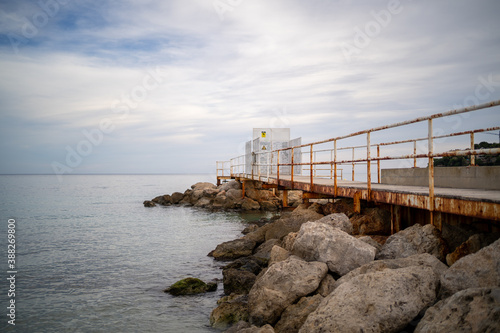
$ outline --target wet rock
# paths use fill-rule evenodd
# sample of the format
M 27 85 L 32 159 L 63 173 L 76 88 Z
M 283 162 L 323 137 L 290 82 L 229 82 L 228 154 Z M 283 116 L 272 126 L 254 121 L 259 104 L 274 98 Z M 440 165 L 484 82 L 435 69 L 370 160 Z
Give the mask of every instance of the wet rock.
M 195 294 L 204 293 L 208 291 L 214 291 L 213 283 L 210 286 L 201 280 L 196 278 L 185 278 L 175 283 L 165 290 L 163 292 L 169 293 L 175 296 L 184 295 L 190 295 Z
M 220 186 L 219 189 L 221 191 L 227 191 L 233 189 L 237 190 L 241 190 L 242 187 L 240 182 L 233 180 L 230 181 L 225 183 Z
M 252 254 L 257 242 L 244 238 L 234 240 L 230 241 L 217 245 L 216 249 L 209 253 L 209 256 L 213 256 L 217 260 L 230 260 L 239 258 L 245 256 L 249 256 Z
M 318 261 L 326 263 L 330 271 L 342 276 L 354 269 L 374 260 L 376 251 L 374 247 L 365 243 L 342 231 L 327 224 L 315 222 L 307 222 L 301 226 L 293 247 L 292 253 L 308 261 Z
M 324 223 L 328 224 L 345 232 L 351 235 L 352 235 L 353 231 L 353 226 L 351 222 L 347 216 L 343 213 L 333 213 L 317 220 L 316 222 Z
M 144 207 L 154 207 L 157 205 L 152 201 L 147 200 L 143 202 Z
M 341 285 L 321 302 L 317 309 L 309 315 L 299 332 L 303 333 L 316 332 L 399 332 L 418 315 L 420 311 L 431 305 L 435 301 L 439 280 L 430 267 L 421 266 L 387 270 L 360 275 Z
M 448 332 L 500 332 L 500 288 L 472 288 L 461 291 L 448 298 L 437 303 L 426 311 L 424 316 L 415 329 L 415 333 Z
M 423 254 L 419 254 L 404 258 L 380 260 L 377 260 L 364 265 L 348 273 L 336 281 L 334 285 L 334 289 L 338 287 L 342 284 L 350 280 L 359 275 L 381 271 L 388 269 L 396 269 L 415 266 L 425 266 L 431 268 L 437 276 L 441 276 L 448 268 L 447 266 L 434 256 L 427 253 Z
M 182 199 L 184 198 L 184 194 L 179 192 L 174 192 L 173 194 L 172 192 L 171 199 L 173 204 L 179 204 Z
M 261 327 L 257 327 L 257 326 L 252 325 L 248 328 L 245 328 L 238 331 L 238 333 L 273 333 L 275 332 L 272 326 L 270 325 L 265 325 Z
M 242 331 L 243 329 L 250 328 L 252 325 L 246 321 L 238 321 L 238 322 L 229 328 L 228 330 L 224 331 L 224 333 L 238 333 Z
M 218 301 L 218 306 L 211 312 L 210 319 L 210 325 L 218 329 L 223 329 L 234 323 L 248 320 L 248 301 L 246 296 L 234 294 L 223 298 Z M 249 327 L 250 325 L 246 326 Z
M 448 297 L 459 291 L 471 288 L 495 287 L 500 286 L 500 239 L 492 244 L 484 248 L 473 254 L 468 255 L 460 259 L 456 262 L 445 272 L 441 276 L 441 288 L 440 295 L 442 299 Z
M 326 274 L 328 270 L 326 264 L 318 262 L 307 262 L 295 256 L 291 256 L 286 260 L 275 264 L 268 268 L 266 272 L 257 279 L 249 294 L 249 301 L 250 321 L 256 325 L 273 324 L 277 321 L 284 310 L 300 298 L 309 294 L 317 289 L 320 282 Z
M 260 227 L 256 224 L 252 224 L 250 225 L 243 230 L 242 233 L 243 234 L 245 235 L 255 231 Z
M 267 200 L 269 201 L 264 201 L 260 202 L 260 204 L 261 210 L 266 211 L 277 211 L 279 207 L 279 203 L 277 202 L 271 201 Z
M 253 210 L 260 210 L 260 204 L 256 201 L 252 199 L 248 198 L 244 198 L 241 204 L 241 208 L 244 210 L 248 211 Z
M 481 249 L 491 244 L 498 239 L 500 235 L 496 234 L 476 234 L 469 237 L 469 239 L 459 246 L 451 253 L 446 256 L 446 261 L 449 266 L 453 265 L 456 261 L 463 257 L 470 254 L 475 253 Z
M 196 207 L 202 208 L 206 208 L 210 206 L 211 206 L 212 202 L 211 198 L 203 197 L 197 201 L 194 205 Z
M 259 244 L 265 242 L 266 238 L 266 233 L 269 228 L 271 228 L 274 222 L 265 225 L 259 228 L 255 231 L 251 232 L 244 236 L 244 238 L 250 240 L 254 241 Z
M 377 259 L 391 259 L 408 257 L 415 254 L 425 253 L 429 253 L 435 256 L 444 263 L 447 252 L 447 247 L 446 243 L 441 236 L 439 230 L 430 224 L 423 226 L 416 224 L 389 237 L 377 256 Z
M 323 299 L 323 297 L 319 295 L 315 295 L 308 297 L 303 297 L 295 304 L 291 305 L 285 310 L 281 316 L 281 318 L 275 326 L 274 328 L 276 333 L 297 333 L 309 314 L 316 310 L 318 306 Z
M 253 256 L 243 257 L 239 258 L 225 266 L 223 269 L 227 269 L 232 268 L 241 270 L 245 270 L 251 272 L 255 274 L 259 274 L 261 270 L 267 266 L 267 260 L 260 258 L 256 257 L 252 255 Z
M 279 246 L 273 246 L 270 253 L 269 263 L 268 265 L 270 266 L 278 262 L 286 260 L 291 254 L 290 252 L 286 250 Z
M 171 204 L 172 203 L 170 195 L 161 195 L 163 196 L 159 196 L 153 199 L 152 201 L 160 205 L 167 206 Z
M 362 235 L 383 234 L 389 235 L 391 231 L 391 215 L 389 211 L 379 208 L 367 208 L 362 210 L 361 214 L 355 214 L 351 217 L 351 221 L 353 226 L 353 233 Z

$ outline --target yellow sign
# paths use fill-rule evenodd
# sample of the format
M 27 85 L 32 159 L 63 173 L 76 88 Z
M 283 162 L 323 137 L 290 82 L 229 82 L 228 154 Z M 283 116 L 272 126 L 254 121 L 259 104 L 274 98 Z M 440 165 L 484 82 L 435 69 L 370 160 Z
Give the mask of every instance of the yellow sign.
M 267 131 L 261 131 L 261 137 L 264 138 L 265 138 L 267 133 L 265 132 Z
M 267 150 L 266 146 L 262 146 L 262 150 Z

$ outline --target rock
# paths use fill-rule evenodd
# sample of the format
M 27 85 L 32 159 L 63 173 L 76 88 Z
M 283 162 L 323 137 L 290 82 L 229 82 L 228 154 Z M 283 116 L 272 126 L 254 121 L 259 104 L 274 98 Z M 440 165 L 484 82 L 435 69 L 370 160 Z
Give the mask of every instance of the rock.
M 251 232 L 244 236 L 245 239 L 248 239 L 254 241 L 259 244 L 265 242 L 266 238 L 266 234 L 267 230 L 271 228 L 274 222 L 265 225 L 259 228 L 255 231 Z
M 223 270 L 223 278 L 224 292 L 227 296 L 233 293 L 240 294 L 248 294 L 254 284 L 257 277 L 254 273 L 248 271 L 231 268 Z
M 302 194 L 303 192 L 299 190 L 288 190 L 288 207 L 296 207 L 302 204 Z M 283 202 L 283 191 L 280 191 L 279 197 Z
M 323 280 L 321 282 L 317 291 L 315 292 L 320 295 L 324 297 L 328 296 L 336 287 L 335 284 L 335 279 L 329 274 L 327 274 Z
M 215 198 L 219 193 L 219 190 L 211 188 L 206 188 L 208 189 L 203 190 L 203 197 L 211 198 Z
M 317 220 L 316 222 L 324 223 L 328 224 L 345 232 L 351 235 L 352 235 L 353 231 L 353 227 L 351 222 L 347 216 L 343 213 L 333 213 Z
M 475 253 L 481 249 L 491 244 L 499 238 L 499 234 L 476 234 L 471 236 L 468 240 L 456 248 L 454 252 L 450 253 L 446 256 L 446 261 L 449 266 L 453 265 L 456 261 L 465 256 L 470 254 Z
M 242 257 L 225 266 L 223 269 L 227 269 L 232 268 L 246 271 L 251 272 L 255 274 L 259 274 L 262 269 L 267 266 L 267 260 L 253 256 L 246 257 Z
M 229 328 L 228 330 L 224 331 L 224 333 L 237 333 L 241 332 L 241 330 L 248 328 L 250 328 L 252 325 L 246 321 L 238 321 L 238 322 Z
M 435 256 L 444 263 L 447 252 L 447 247 L 445 242 L 442 238 L 438 229 L 429 224 L 422 227 L 421 225 L 416 224 L 389 237 L 377 256 L 377 259 L 391 259 L 408 257 L 415 254 L 424 253 L 429 253 Z
M 173 204 L 179 204 L 182 199 L 184 198 L 184 194 L 179 192 L 173 192 L 171 196 L 171 200 Z
M 250 211 L 251 210 L 259 210 L 260 208 L 260 204 L 256 201 L 252 199 L 248 198 L 244 198 L 241 204 L 241 208 L 244 210 Z
M 258 327 L 253 325 L 248 328 L 245 328 L 238 331 L 238 333 L 273 333 L 275 332 L 272 326 L 270 325 L 265 325 L 261 327 Z
M 327 224 L 315 222 L 308 222 L 303 224 L 298 234 L 293 247 L 292 253 L 308 261 L 318 261 L 326 263 L 330 271 L 341 276 L 356 268 L 374 260 L 376 252 L 374 247 L 365 243 L 342 231 Z
M 436 290 L 439 284 L 439 280 L 430 267 L 421 266 L 387 270 L 360 275 L 341 285 L 321 302 L 317 309 L 309 315 L 299 332 L 303 333 L 314 332 L 399 332 L 418 315 L 420 311 L 431 305 L 436 297 Z
M 195 184 L 191 186 L 191 187 L 193 191 L 200 190 L 211 189 L 215 189 L 217 188 L 216 185 L 213 184 L 208 182 L 199 182 Z
M 310 221 L 316 221 L 321 218 L 325 216 L 324 215 L 319 213 L 312 209 L 307 209 L 305 205 L 303 204 L 293 210 L 290 215 L 289 218 L 294 220 L 299 223 L 302 223 Z
M 326 264 L 318 262 L 307 262 L 295 256 L 291 256 L 286 260 L 275 264 L 268 268 L 266 272 L 257 279 L 249 294 L 249 302 L 250 322 L 258 325 L 262 325 L 266 323 L 273 324 L 278 320 L 282 312 L 290 305 L 300 298 L 309 294 L 317 289 L 320 282 L 326 274 L 328 269 Z
M 377 254 L 381 251 L 382 247 L 382 246 L 379 242 L 375 241 L 372 237 L 368 236 L 361 236 L 363 237 L 359 237 L 358 239 L 376 248 L 377 252 Z
M 258 246 L 255 251 L 254 256 L 260 258 L 264 258 L 262 259 L 269 260 L 270 258 L 270 254 L 271 250 L 275 245 L 280 246 L 281 244 L 280 240 L 276 239 L 271 239 Z
M 171 200 L 171 196 L 169 195 L 162 195 L 164 196 L 159 196 L 153 199 L 152 201 L 156 203 L 161 205 L 166 206 L 170 205 L 172 203 Z
M 281 239 L 287 235 L 292 232 L 298 232 L 302 224 L 309 221 L 315 221 L 323 217 L 323 215 L 317 213 L 313 210 L 303 209 L 305 208 L 298 207 L 289 215 L 281 218 L 274 222 L 269 224 L 269 228 L 266 232 L 265 238 L 266 240 L 273 239 Z
M 257 242 L 244 238 L 234 240 L 230 241 L 217 245 L 216 249 L 209 253 L 209 256 L 213 256 L 217 260 L 230 260 L 239 258 L 245 256 L 249 256 L 252 254 Z
M 226 191 L 226 197 L 231 200 L 236 201 L 241 200 L 242 198 L 243 193 L 242 190 L 233 189 L 229 189 L 231 190 Z
M 442 299 L 448 297 L 459 291 L 471 288 L 495 287 L 500 286 L 500 239 L 492 244 L 484 248 L 473 254 L 463 257 L 456 262 L 445 272 L 441 276 L 441 288 L 440 295 Z
M 452 252 L 459 246 L 463 243 L 467 241 L 468 238 L 478 232 L 471 226 L 464 225 L 458 226 L 451 225 L 447 223 L 442 223 L 442 236 L 445 240 L 449 247 L 449 251 Z
M 277 211 L 279 203 L 278 205 L 277 203 L 272 201 L 267 200 L 265 201 L 260 202 L 260 206 L 263 211 Z
M 307 210 L 309 210 L 321 215 L 324 216 L 323 211 L 323 206 L 320 204 L 316 202 L 313 203 L 309 205 L 304 205 L 307 206 Z
M 238 295 L 235 294 L 227 297 L 224 297 L 218 301 L 218 306 L 211 312 L 210 319 L 210 325 L 218 329 L 222 329 L 226 328 L 231 324 L 236 323 L 240 321 L 244 321 L 248 320 L 248 304 L 246 296 Z M 249 327 L 250 325 L 246 326 Z
M 354 234 L 366 235 L 379 234 L 385 234 L 389 235 L 391 231 L 391 212 L 380 208 L 367 208 L 362 210 L 361 214 L 355 214 L 351 217 L 351 221 L 353 226 Z
M 292 251 L 293 247 L 294 244 L 298 234 L 298 232 L 291 232 L 283 238 L 282 243 L 282 247 L 286 250 L 290 252 Z
M 260 227 L 256 224 L 252 224 L 250 225 L 243 230 L 242 233 L 243 234 L 245 235 L 255 231 Z
M 414 266 L 426 266 L 431 268 L 438 277 L 442 275 L 448 268 L 447 266 L 434 256 L 427 253 L 423 254 L 419 254 L 404 258 L 380 260 L 377 260 L 364 265 L 348 273 L 335 282 L 334 289 L 357 276 L 364 274 L 381 271 L 388 269 L 396 269 Z
M 175 283 L 165 290 L 163 292 L 169 293 L 175 296 L 184 295 L 189 295 L 203 293 L 209 291 L 214 291 L 213 284 L 210 286 L 201 280 L 196 278 L 190 278 L 186 278 L 179 281 Z
M 291 305 L 285 310 L 281 316 L 281 318 L 275 326 L 274 328 L 276 333 L 297 333 L 309 314 L 316 310 L 318 306 L 323 299 L 323 297 L 319 295 L 315 295 L 310 297 L 303 297 L 295 304 Z
M 157 205 L 152 201 L 147 200 L 143 202 L 144 207 L 154 207 Z
M 290 252 L 286 250 L 279 246 L 274 245 L 276 246 L 273 246 L 270 253 L 270 257 L 268 265 L 270 266 L 278 262 L 286 260 L 291 254 Z
M 239 190 L 241 189 L 241 183 L 237 181 L 233 180 L 230 181 L 225 183 L 220 186 L 219 189 L 221 191 L 227 191 L 232 189 Z
M 329 215 L 335 213 L 342 213 L 346 214 L 349 218 L 354 215 L 353 200 L 349 198 L 344 198 L 340 199 L 336 199 L 334 203 L 330 203 L 326 204 L 323 208 L 323 212 L 325 215 Z
M 432 307 L 428 309 L 416 328 L 415 333 L 448 332 L 500 332 L 500 288 L 472 288 L 461 291 L 448 298 L 437 303 Z
M 210 206 L 212 202 L 211 198 L 203 197 L 197 201 L 194 205 L 196 207 L 202 208 L 206 208 Z

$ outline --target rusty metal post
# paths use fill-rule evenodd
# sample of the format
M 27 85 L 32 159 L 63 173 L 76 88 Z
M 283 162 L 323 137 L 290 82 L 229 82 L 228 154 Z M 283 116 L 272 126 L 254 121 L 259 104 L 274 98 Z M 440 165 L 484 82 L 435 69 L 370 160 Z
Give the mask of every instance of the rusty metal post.
M 294 150 L 292 147 L 291 152 L 291 187 L 293 190 L 294 186 Z
M 313 185 L 314 183 L 313 180 L 313 144 L 311 144 L 310 147 L 310 190 L 312 193 L 313 189 Z
M 337 140 L 334 140 L 334 197 L 337 197 L 337 160 Z
M 331 166 L 330 171 L 330 179 L 333 179 L 333 169 L 334 165 L 333 164 L 335 163 L 331 163 L 330 166 Z M 330 153 L 330 162 L 333 162 L 333 150 L 331 150 Z
M 371 142 L 370 144 L 371 138 L 371 132 L 367 132 L 367 201 L 371 201 L 371 146 Z
M 428 119 L 428 163 L 429 197 L 429 206 L 428 208 L 430 212 L 430 223 L 434 226 L 434 220 L 433 216 L 434 206 L 435 205 L 434 200 L 434 164 L 433 159 L 434 161 L 433 154 L 433 124 L 432 119 Z
M 352 148 L 352 181 L 354 181 L 355 175 L 355 165 L 354 161 L 355 155 L 355 148 Z
M 279 187 L 280 183 L 280 150 L 278 150 L 277 153 L 277 184 Z
M 474 133 L 470 133 L 470 140 L 471 150 L 474 150 Z M 470 164 L 471 166 L 475 166 L 475 155 L 470 155 Z
M 377 160 L 377 183 L 381 184 L 381 169 L 380 160 Z M 377 145 L 377 157 L 380 158 L 380 145 Z
M 283 191 L 283 207 L 288 207 L 288 191 L 289 190 L 285 189 Z
M 417 166 L 417 158 L 415 157 L 417 153 L 417 141 L 415 140 L 413 141 L 414 145 L 414 168 L 418 167 Z

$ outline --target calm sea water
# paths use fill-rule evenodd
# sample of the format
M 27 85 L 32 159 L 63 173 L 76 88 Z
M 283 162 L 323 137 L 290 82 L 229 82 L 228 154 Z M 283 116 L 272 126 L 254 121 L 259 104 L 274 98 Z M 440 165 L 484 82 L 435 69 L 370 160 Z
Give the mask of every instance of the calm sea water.
M 54 176 L 0 176 L 0 258 L 1 332 L 217 332 L 209 326 L 209 315 L 222 293 L 221 283 L 217 292 L 194 296 L 174 297 L 163 292 L 165 288 L 183 277 L 194 276 L 207 281 L 221 277 L 220 263 L 215 262 L 206 255 L 218 244 L 238 237 L 248 221 L 255 220 L 260 216 L 234 213 L 215 213 L 187 207 L 164 207 L 144 208 L 142 202 L 161 194 L 183 191 L 198 181 L 215 181 L 215 176 L 207 175 L 73 175 L 64 177 L 60 184 Z M 8 290 L 7 242 L 8 222 L 11 218 L 16 220 L 16 277 L 15 286 L 16 326 L 9 325 L 7 316 L 9 303 Z

